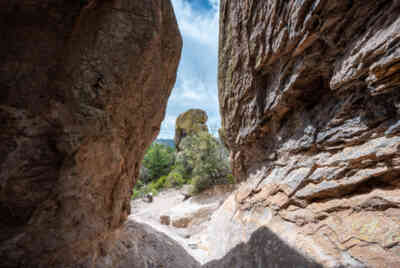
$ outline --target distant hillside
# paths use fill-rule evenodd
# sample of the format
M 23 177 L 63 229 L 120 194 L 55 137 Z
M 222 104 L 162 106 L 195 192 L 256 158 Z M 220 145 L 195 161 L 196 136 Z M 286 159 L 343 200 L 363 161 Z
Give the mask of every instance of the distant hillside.
M 173 139 L 158 139 L 154 142 L 160 144 L 161 144 L 175 148 L 175 143 Z

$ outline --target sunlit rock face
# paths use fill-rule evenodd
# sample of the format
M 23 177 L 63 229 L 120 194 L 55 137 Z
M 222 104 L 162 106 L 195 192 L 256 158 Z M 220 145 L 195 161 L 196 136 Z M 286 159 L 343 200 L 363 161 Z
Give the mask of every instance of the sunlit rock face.
M 175 129 L 175 135 L 174 139 L 175 143 L 177 149 L 180 150 L 180 142 L 187 136 L 193 135 L 202 132 L 208 132 L 208 128 L 207 124 L 208 117 L 206 112 L 200 109 L 189 109 L 189 110 L 179 115 L 176 120 Z
M 0 6 L 1 47 L 0 52 L 0 167 L 0 267 L 117 267 L 115 261 L 120 230 L 130 210 L 130 196 L 144 151 L 157 135 L 165 112 L 166 103 L 175 81 L 182 43 L 173 11 L 169 0 L 113 0 L 70 1 L 64 0 L 22 0 L 18 1 L 1 1 Z
M 234 174 L 240 181 L 246 181 L 213 218 L 214 233 L 228 232 L 216 243 L 212 243 L 216 256 L 220 257 L 236 244 L 249 238 L 252 232 L 261 226 L 266 226 L 291 246 L 325 266 L 374 267 L 400 267 L 400 38 L 400 1 L 330 1 L 326 0 L 294 1 L 261 0 L 251 1 L 235 1 L 221 0 L 219 68 L 219 92 L 223 126 L 224 140 L 230 148 Z

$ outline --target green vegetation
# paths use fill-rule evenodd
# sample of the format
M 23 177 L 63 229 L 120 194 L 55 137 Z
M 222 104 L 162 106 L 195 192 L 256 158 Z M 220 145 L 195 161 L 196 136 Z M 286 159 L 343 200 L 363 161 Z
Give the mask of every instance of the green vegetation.
M 142 167 L 143 165 L 143 176 L 140 178 L 143 183 L 146 183 L 154 181 L 163 176 L 168 175 L 171 170 L 175 160 L 175 150 L 168 146 L 161 144 L 153 143 L 147 151 L 143 160 Z
M 153 143 L 147 151 L 143 160 L 138 180 L 133 190 L 132 198 L 142 197 L 147 193 L 151 193 L 155 195 L 163 188 L 164 188 L 167 180 L 167 176 L 172 169 L 175 161 L 175 149 L 169 146 L 163 144 Z
M 198 193 L 215 185 L 221 184 L 234 183 L 229 164 L 228 156 L 228 152 L 221 142 L 214 138 L 209 133 L 204 131 L 194 135 L 187 136 L 182 140 L 180 145 L 181 151 L 177 152 L 171 147 L 161 144 L 154 143 L 147 151 L 145 155 L 140 173 L 139 179 L 134 189 L 132 198 L 141 197 L 150 192 L 155 195 L 161 190 L 165 188 L 177 188 L 187 184 L 191 184 L 193 194 Z
M 225 184 L 230 182 L 228 178 L 231 173 L 228 158 L 228 153 L 221 143 L 219 142 L 207 132 L 201 132 L 199 134 L 185 137 L 181 143 L 183 157 L 177 159 L 182 159 L 182 165 L 187 167 L 186 168 L 185 172 L 191 173 L 193 192 L 198 193 L 212 186 L 220 184 Z

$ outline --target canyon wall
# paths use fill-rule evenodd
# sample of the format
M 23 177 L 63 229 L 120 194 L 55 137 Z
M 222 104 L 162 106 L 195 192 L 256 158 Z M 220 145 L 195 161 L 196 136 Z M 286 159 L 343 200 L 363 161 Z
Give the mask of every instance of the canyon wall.
M 0 231 L 0 267 L 116 267 L 113 263 L 122 227 L 130 211 L 130 197 L 144 152 L 158 133 L 165 111 L 167 100 L 175 82 L 177 68 L 181 52 L 182 42 L 172 7 L 169 0 L 112 0 L 71 1 L 63 0 L 13 0 L 0 2 L 0 88 Z
M 219 77 L 219 95 L 224 137 L 224 141 L 230 148 L 234 175 L 242 184 L 213 217 L 211 223 L 209 250 L 217 257 L 221 257 L 236 244 L 248 240 L 253 232 L 265 226 L 293 248 L 327 267 L 400 267 L 400 2 L 384 0 L 370 1 L 349 1 L 307 0 L 303 1 L 255 0 L 238 1 L 222 0 L 220 14 Z M 219 233 L 218 239 L 211 238 Z

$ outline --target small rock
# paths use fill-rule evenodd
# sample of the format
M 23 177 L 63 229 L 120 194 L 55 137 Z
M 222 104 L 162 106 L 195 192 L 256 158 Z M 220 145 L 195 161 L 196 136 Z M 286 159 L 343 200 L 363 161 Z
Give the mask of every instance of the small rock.
M 147 193 L 149 194 L 146 194 L 143 200 L 148 203 L 152 203 L 153 201 L 153 197 L 152 193 Z
M 198 249 L 198 245 L 193 243 L 192 244 L 188 244 L 188 246 L 192 249 Z
M 170 224 L 170 216 L 165 215 L 161 215 L 160 218 L 160 222 L 161 224 L 169 226 Z
M 192 219 L 187 217 L 181 217 L 183 218 L 179 218 L 175 220 L 172 220 L 172 225 L 177 228 L 187 228 L 190 223 Z

